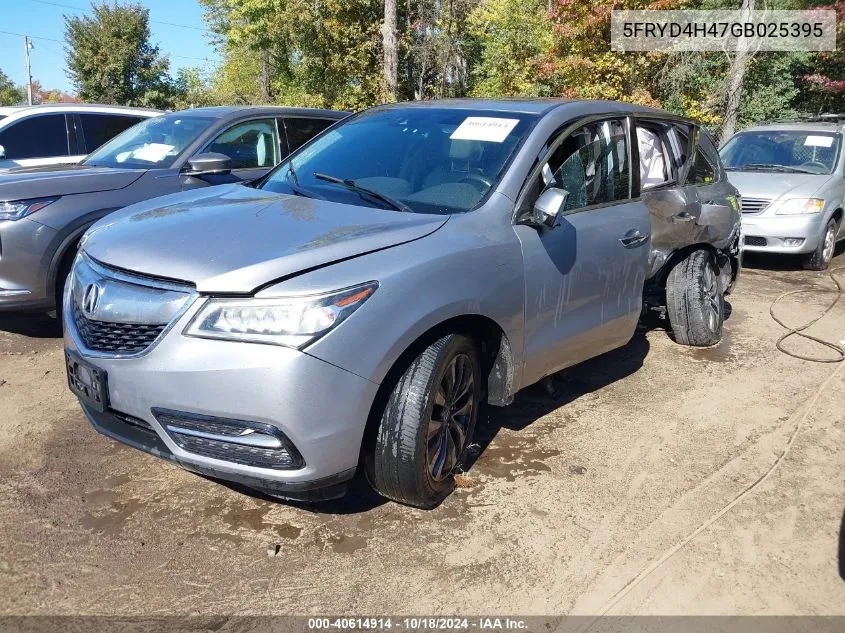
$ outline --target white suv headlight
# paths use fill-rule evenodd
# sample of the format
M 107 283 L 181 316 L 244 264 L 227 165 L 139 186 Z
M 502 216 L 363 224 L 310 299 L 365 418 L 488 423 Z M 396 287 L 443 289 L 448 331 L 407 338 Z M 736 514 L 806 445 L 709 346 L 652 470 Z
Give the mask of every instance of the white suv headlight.
M 793 198 L 774 203 L 774 213 L 777 215 L 791 215 L 819 213 L 823 210 L 824 204 L 824 199 L 808 198 Z
M 362 305 L 378 289 L 378 283 L 374 281 L 357 286 L 319 295 L 299 296 L 259 299 L 255 298 L 243 299 L 210 298 L 194 317 L 183 332 L 187 336 L 280 345 L 300 348 L 322 336 L 338 325 Z

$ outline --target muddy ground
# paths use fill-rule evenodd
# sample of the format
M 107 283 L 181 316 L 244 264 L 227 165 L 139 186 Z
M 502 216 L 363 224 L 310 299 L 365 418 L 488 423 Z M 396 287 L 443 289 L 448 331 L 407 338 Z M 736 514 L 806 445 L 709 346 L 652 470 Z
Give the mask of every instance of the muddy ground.
M 489 410 L 479 459 L 461 479 L 459 490 L 435 511 L 424 512 L 354 494 L 340 502 L 314 508 L 290 506 L 244 494 L 108 440 L 91 429 L 64 383 L 61 341 L 48 318 L 2 317 L 0 327 L 0 614 L 547 614 L 608 612 L 618 614 L 845 614 L 845 567 L 842 538 L 845 503 L 845 368 L 819 397 L 782 466 L 757 489 L 616 601 L 614 597 L 627 584 L 765 473 L 783 450 L 818 387 L 839 365 L 807 363 L 777 352 L 774 344 L 782 329 L 769 318 L 769 303 L 782 292 L 808 287 L 817 291 L 786 302 L 781 312 L 792 324 L 807 320 L 829 302 L 830 279 L 774 261 L 754 259 L 733 296 L 724 342 L 712 349 L 679 348 L 660 328 L 639 332 L 627 347 L 556 376 L 557 400 L 537 386 L 521 393 L 512 407 Z M 845 340 L 845 299 L 812 332 L 835 341 Z M 845 265 L 841 247 L 835 265 Z

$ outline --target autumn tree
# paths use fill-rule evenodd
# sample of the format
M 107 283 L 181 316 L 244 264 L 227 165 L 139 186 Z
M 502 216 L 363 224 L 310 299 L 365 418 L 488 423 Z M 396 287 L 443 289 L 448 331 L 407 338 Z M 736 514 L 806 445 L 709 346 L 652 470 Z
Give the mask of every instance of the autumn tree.
M 542 96 L 550 93 L 549 89 L 540 79 L 540 63 L 551 51 L 553 40 L 551 24 L 546 18 L 548 0 L 489 0 L 480 4 L 469 18 L 471 32 L 478 44 L 480 55 L 471 74 L 474 83 L 473 94 L 477 96 Z
M 206 20 L 217 37 L 225 58 L 237 58 L 248 53 L 260 60 L 262 51 L 267 51 L 268 70 L 274 101 L 281 103 L 295 101 L 301 105 L 358 109 L 381 100 L 385 92 L 382 53 L 382 38 L 383 4 L 375 0 L 326 0 L 318 4 L 307 0 L 201 0 L 206 12 Z M 259 60 L 258 77 L 260 91 L 261 65 Z
M 137 106 L 168 107 L 172 99 L 173 89 L 168 72 L 170 63 L 150 41 L 149 11 L 137 2 L 123 5 L 102 3 L 92 5 L 92 15 L 65 16 L 65 36 L 68 73 L 80 98 L 84 101 Z
M 0 69 L 0 105 L 6 106 L 23 103 L 26 98 L 26 90 L 14 84 L 4 72 Z

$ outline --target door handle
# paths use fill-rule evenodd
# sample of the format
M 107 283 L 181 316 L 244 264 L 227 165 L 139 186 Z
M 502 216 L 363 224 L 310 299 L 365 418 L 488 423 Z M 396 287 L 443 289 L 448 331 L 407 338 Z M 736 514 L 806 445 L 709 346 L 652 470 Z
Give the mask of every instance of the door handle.
M 624 237 L 619 240 L 625 248 L 635 248 L 647 242 L 650 236 L 648 233 L 643 233 L 636 229 L 632 229 L 626 233 Z
M 697 218 L 695 216 L 685 211 L 683 211 L 671 217 L 674 223 L 684 223 L 693 221 Z

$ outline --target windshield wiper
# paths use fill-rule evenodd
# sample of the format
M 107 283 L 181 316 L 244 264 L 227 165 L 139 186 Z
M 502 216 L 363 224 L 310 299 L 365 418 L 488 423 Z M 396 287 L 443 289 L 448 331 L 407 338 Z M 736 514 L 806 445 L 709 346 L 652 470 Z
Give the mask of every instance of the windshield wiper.
M 292 177 L 293 182 L 288 184 L 295 194 L 305 197 L 322 199 L 326 199 L 324 197 L 301 186 L 297 175 L 294 169 L 292 161 L 288 161 L 288 166 L 287 175 Z
M 323 180 L 344 186 L 351 190 L 361 194 L 368 195 L 384 202 L 398 211 L 413 213 L 412 209 L 400 201 L 380 192 L 360 185 L 351 179 L 345 179 L 319 172 L 314 172 L 314 177 L 318 179 Z
M 804 173 L 816 173 L 814 172 L 796 167 L 775 164 L 755 163 L 746 164 L 729 168 L 729 169 L 742 171 L 747 169 L 758 170 L 764 170 L 785 172 Z

